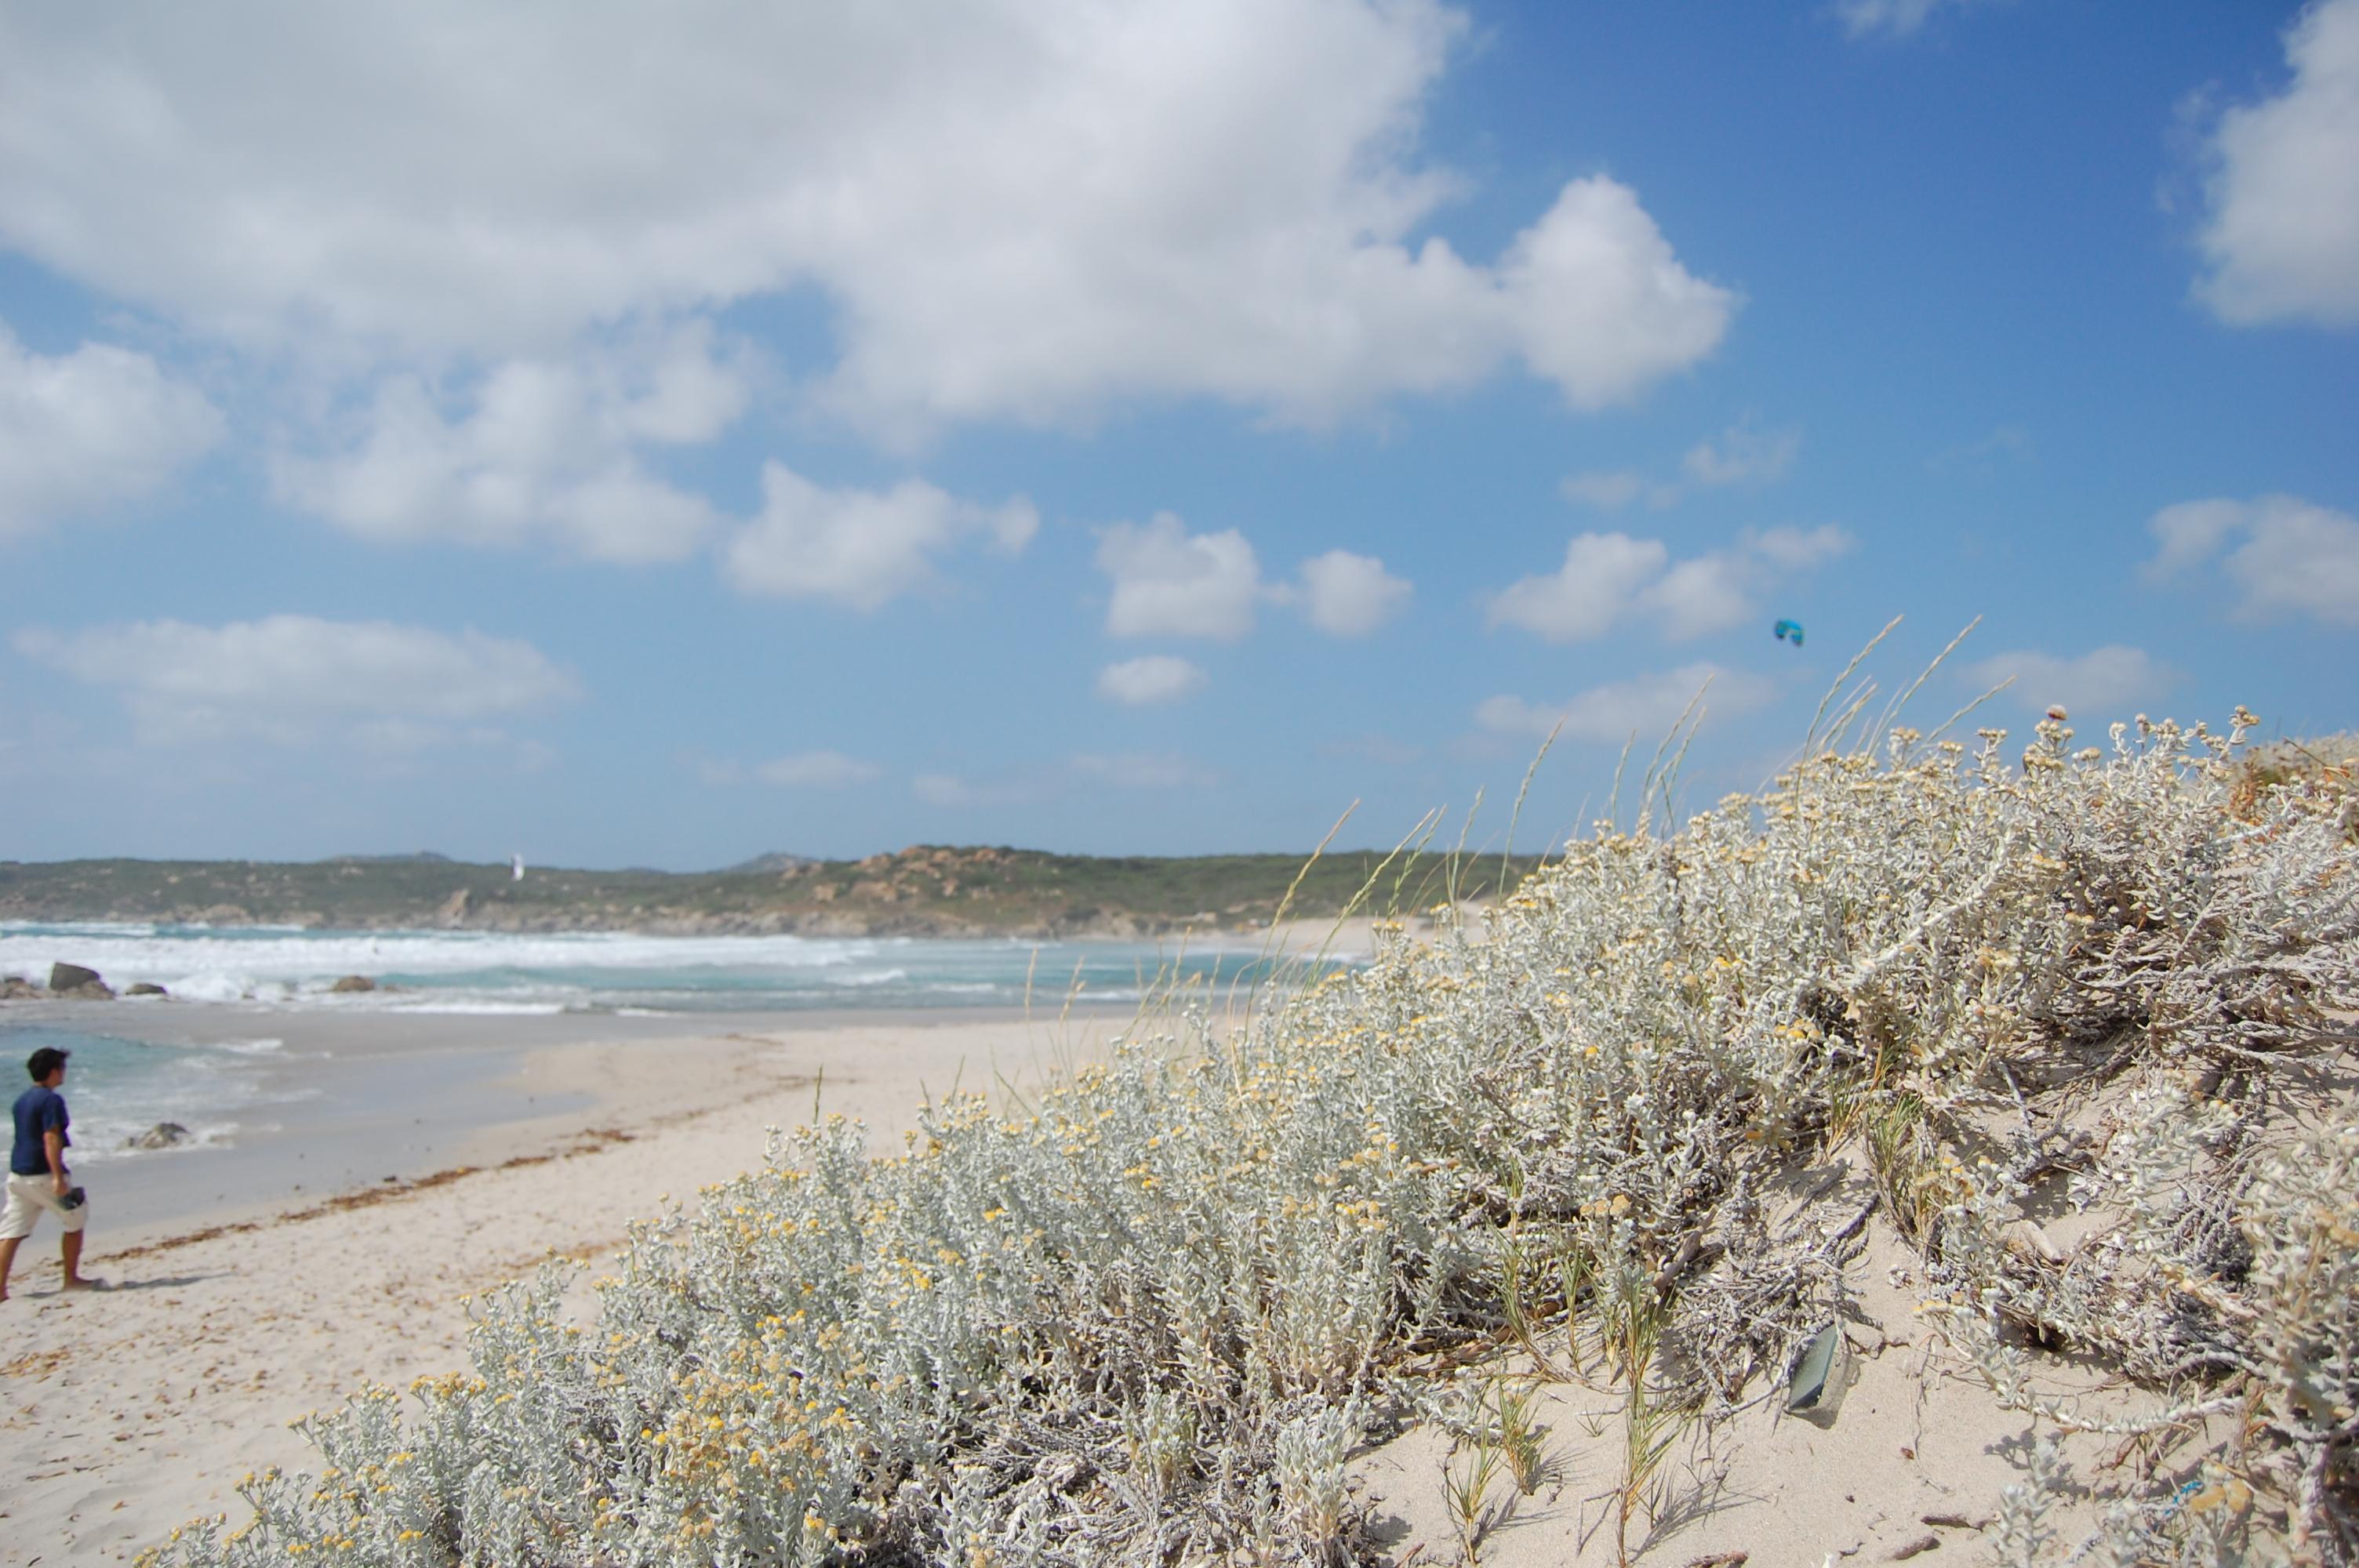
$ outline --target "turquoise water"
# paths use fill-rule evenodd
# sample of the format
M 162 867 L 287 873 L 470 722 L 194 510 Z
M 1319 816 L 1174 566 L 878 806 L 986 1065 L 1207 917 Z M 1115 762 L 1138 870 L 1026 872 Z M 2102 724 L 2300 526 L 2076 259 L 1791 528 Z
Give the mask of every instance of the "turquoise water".
M 0 1068 L 10 1101 L 31 1084 L 24 1065 L 34 1051 L 52 1046 L 71 1053 L 65 1093 L 71 1115 L 75 1163 L 122 1157 L 125 1141 L 165 1119 L 188 1127 L 196 1146 L 229 1141 L 241 1130 L 253 1130 L 256 1113 L 299 1098 L 269 1070 L 268 1059 L 282 1053 L 281 1041 L 266 1035 L 200 1044 L 162 1044 L 50 1022 L 0 1022 Z
M 140 1160 L 123 1142 L 162 1119 L 187 1126 L 198 1147 L 223 1144 L 305 1117 L 305 1099 L 349 1092 L 332 1062 L 353 1030 L 410 1015 L 543 1017 L 552 1036 L 624 1028 L 617 1019 L 668 1018 L 690 1030 L 698 1014 L 774 1015 L 1023 1007 L 1052 1019 L 1068 1000 L 1120 1006 L 1170 987 L 1212 1000 L 1245 994 L 1267 970 L 1254 948 L 1195 951 L 1147 944 L 400 931 L 363 932 L 111 924 L 0 924 L 0 972 L 45 980 L 54 961 L 92 967 L 119 991 L 140 980 L 167 987 L 169 999 L 125 1000 L 85 1015 L 86 1003 L 0 1005 L 0 1069 L 13 1099 L 26 1055 L 46 1044 L 71 1052 L 68 1089 L 80 1161 Z M 379 983 L 375 990 L 337 993 L 333 982 L 357 973 Z
M 768 1011 L 804 1009 L 964 1007 L 1059 1003 L 1071 988 L 1096 1000 L 1137 1000 L 1160 976 L 1211 987 L 1246 983 L 1261 972 L 1254 948 L 1202 950 L 1183 957 L 1176 945 L 777 936 L 656 936 L 610 933 L 540 934 L 396 930 L 374 932 L 95 924 L 64 925 L 0 924 L 0 972 L 43 979 L 56 960 L 93 968 L 119 990 L 139 980 L 165 986 L 176 1000 L 453 1012 L 557 1012 L 603 1010 Z M 390 989 L 354 995 L 332 992 L 334 980 L 362 974 Z

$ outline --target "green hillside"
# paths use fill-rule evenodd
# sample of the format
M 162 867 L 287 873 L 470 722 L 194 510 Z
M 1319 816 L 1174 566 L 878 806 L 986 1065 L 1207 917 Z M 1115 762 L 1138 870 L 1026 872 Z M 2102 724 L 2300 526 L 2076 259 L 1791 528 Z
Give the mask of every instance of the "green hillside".
M 430 926 L 522 930 L 612 929 L 949 935 L 1146 935 L 1193 927 L 1238 928 L 1268 922 L 1299 873 L 1289 914 L 1318 917 L 1341 911 L 1376 873 L 1385 855 L 1373 851 L 1330 852 L 1308 867 L 1298 855 L 1096 858 L 1008 849 L 917 846 L 894 853 L 836 862 L 767 856 L 747 867 L 704 873 L 532 868 L 519 882 L 506 864 L 464 864 L 434 858 L 347 858 L 315 862 L 91 860 L 0 863 L 0 919 L 195 922 L 362 928 Z M 1484 897 L 1496 891 L 1502 860 L 1402 856 L 1384 871 L 1369 900 L 1376 910 L 1422 908 L 1450 896 Z M 1506 871 L 1511 882 L 1531 871 L 1537 858 L 1520 855 Z

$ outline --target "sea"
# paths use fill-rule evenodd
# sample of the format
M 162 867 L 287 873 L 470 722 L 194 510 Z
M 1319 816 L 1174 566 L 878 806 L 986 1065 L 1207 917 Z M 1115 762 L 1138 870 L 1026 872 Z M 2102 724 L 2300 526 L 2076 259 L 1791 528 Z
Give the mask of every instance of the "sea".
M 695 1014 L 802 1015 L 1021 1008 L 1052 1018 L 1070 1004 L 1117 1008 L 1173 989 L 1212 999 L 1244 993 L 1270 970 L 1257 944 L 1216 946 L 1134 943 L 724 935 L 670 936 L 607 933 L 515 934 L 436 930 L 338 930 L 117 923 L 0 923 L 0 972 L 43 983 L 56 960 L 92 968 L 119 992 L 142 980 L 164 987 L 168 996 L 92 1009 L 69 1003 L 0 1005 L 0 1069 L 13 1087 L 18 1063 L 42 1044 L 69 1049 L 78 1149 L 83 1161 L 136 1159 L 129 1139 L 166 1119 L 188 1129 L 191 1145 L 225 1144 L 297 1116 L 317 1076 L 300 1069 L 334 1019 L 360 1027 L 397 1015 L 534 1016 L 590 1027 L 626 1018 L 692 1022 Z M 374 990 L 336 991 L 335 981 L 357 974 L 376 982 Z

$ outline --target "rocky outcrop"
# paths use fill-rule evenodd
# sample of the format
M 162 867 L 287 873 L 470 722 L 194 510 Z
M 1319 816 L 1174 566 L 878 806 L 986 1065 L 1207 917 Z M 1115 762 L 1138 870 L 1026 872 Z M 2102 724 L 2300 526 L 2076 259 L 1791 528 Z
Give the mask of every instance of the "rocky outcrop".
M 378 984 L 373 978 L 358 975 L 348 975 L 336 979 L 329 989 L 332 994 L 373 992 L 378 989 Z
M 115 993 L 103 980 L 98 972 L 82 966 L 61 962 L 52 964 L 49 990 L 57 997 L 77 1000 L 112 1000 Z
M 188 1141 L 191 1136 L 188 1129 L 176 1122 L 163 1121 L 127 1140 L 124 1146 L 130 1149 L 151 1150 L 168 1148 Z
M 164 997 L 168 995 L 167 989 L 160 985 L 149 982 L 136 982 L 125 988 L 124 994 L 130 997 L 147 996 Z
M 444 926 L 453 926 L 464 920 L 470 913 L 473 902 L 470 889 L 461 888 L 453 892 L 438 909 L 436 918 Z
M 0 1000 L 38 1000 L 45 994 L 40 988 L 23 977 L 11 975 L 0 979 Z

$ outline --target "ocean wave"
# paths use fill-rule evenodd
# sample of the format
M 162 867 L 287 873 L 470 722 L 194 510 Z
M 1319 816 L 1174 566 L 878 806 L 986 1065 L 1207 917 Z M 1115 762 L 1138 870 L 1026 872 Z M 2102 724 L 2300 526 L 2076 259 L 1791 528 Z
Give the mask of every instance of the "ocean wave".
M 114 924 L 35 926 L 20 923 L 0 926 L 0 969 L 30 971 L 59 961 L 88 965 L 118 984 L 142 980 L 206 989 L 224 980 L 247 988 L 328 980 L 348 974 L 437 976 L 501 971 L 595 971 L 832 968 L 875 957 L 888 942 L 773 935 L 658 936 L 616 933 L 512 933 L 454 931 L 315 932 L 285 927 L 201 928 Z
M 907 979 L 908 971 L 899 968 L 826 976 L 826 982 L 832 986 L 859 988 L 888 984 Z
M 383 1004 L 384 1011 L 429 1015 L 487 1016 L 553 1016 L 571 1010 L 562 1001 L 527 1001 L 477 998 L 425 996 L 401 999 Z

